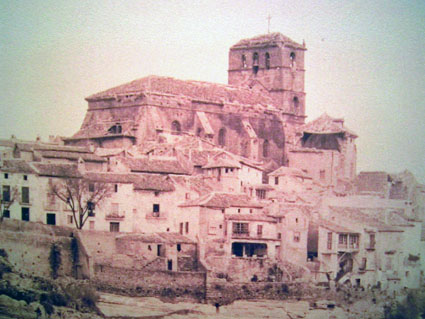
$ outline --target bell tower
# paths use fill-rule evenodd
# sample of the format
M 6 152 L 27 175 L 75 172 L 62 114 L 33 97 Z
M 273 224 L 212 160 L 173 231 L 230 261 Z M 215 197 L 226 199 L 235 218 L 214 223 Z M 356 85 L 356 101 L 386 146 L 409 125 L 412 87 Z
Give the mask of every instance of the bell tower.
M 228 84 L 235 86 L 248 86 L 252 88 L 257 87 L 267 90 L 273 99 L 276 107 L 282 111 L 282 115 L 289 121 L 300 124 L 304 123 L 305 116 L 304 67 L 304 54 L 306 50 L 305 44 L 298 44 L 287 37 L 279 33 L 271 33 L 252 38 L 241 40 L 230 48 L 229 55 Z

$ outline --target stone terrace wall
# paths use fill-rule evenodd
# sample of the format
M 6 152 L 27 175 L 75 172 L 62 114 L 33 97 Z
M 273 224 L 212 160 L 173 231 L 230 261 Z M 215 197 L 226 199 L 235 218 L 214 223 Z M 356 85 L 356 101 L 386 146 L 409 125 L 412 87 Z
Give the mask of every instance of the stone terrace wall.
M 204 299 L 205 291 L 206 272 L 186 272 L 164 271 L 140 270 L 123 268 L 97 264 L 95 266 L 93 282 L 102 290 L 125 291 L 126 294 L 142 296 L 154 296 L 175 297 L 181 295 L 186 295 L 200 299 Z
M 4 220 L 0 225 L 0 248 L 5 249 L 8 255 L 9 260 L 16 270 L 25 274 L 45 277 L 50 276 L 50 270 L 49 257 L 51 246 L 55 242 L 60 248 L 62 262 L 58 272 L 60 276 L 72 276 L 72 263 L 70 253 L 72 228 L 54 226 L 50 226 L 37 223 L 14 220 Z

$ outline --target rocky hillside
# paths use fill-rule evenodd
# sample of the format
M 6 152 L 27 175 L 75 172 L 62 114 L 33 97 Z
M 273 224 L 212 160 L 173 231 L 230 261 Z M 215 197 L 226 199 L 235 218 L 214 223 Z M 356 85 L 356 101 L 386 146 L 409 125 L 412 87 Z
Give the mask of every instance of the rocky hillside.
M 68 318 L 72 319 L 83 318 L 102 318 L 96 306 L 96 302 L 98 298 L 97 294 L 87 283 L 66 278 L 61 278 L 54 280 L 39 277 L 31 276 L 15 271 L 8 259 L 7 253 L 2 249 L 0 249 L 0 319 L 11 318 L 27 319 L 40 318 Z

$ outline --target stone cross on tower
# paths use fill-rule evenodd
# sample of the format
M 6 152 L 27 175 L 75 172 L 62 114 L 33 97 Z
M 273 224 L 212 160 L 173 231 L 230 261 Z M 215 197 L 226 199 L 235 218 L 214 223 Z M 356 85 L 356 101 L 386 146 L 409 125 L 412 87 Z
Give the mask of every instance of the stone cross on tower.
M 270 33 L 270 22 L 271 18 L 270 13 L 267 18 L 268 22 L 268 33 Z

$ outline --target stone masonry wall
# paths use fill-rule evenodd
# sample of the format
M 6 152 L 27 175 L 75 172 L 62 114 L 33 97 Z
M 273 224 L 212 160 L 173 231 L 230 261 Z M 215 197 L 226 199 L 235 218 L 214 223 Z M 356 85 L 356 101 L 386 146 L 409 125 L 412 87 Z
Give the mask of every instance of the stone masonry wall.
M 0 248 L 5 249 L 8 255 L 9 260 L 17 271 L 30 275 L 47 277 L 50 276 L 50 271 L 49 257 L 51 246 L 54 242 L 59 246 L 61 254 L 61 265 L 58 272 L 59 276 L 72 276 L 72 263 L 70 253 L 72 230 L 64 227 L 53 226 L 49 226 L 36 223 L 13 220 L 4 220 L 0 225 Z

